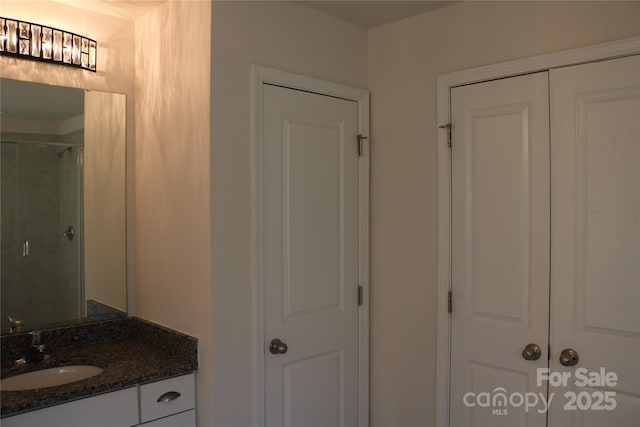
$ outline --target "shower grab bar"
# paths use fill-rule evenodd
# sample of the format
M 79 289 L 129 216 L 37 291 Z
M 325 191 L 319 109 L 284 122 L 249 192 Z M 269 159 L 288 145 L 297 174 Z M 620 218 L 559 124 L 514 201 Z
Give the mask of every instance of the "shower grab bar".
M 24 240 L 22 244 L 22 256 L 24 257 L 28 257 L 29 255 L 29 242 L 28 240 Z

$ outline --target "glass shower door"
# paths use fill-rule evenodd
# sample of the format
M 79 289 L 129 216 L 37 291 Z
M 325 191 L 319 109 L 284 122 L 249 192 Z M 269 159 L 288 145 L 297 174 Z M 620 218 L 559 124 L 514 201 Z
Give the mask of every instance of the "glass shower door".
M 8 316 L 22 320 L 27 331 L 31 326 L 64 322 L 81 317 L 81 266 L 79 260 L 81 248 L 81 198 L 81 147 L 29 142 L 6 142 L 1 143 L 2 187 L 0 216 L 1 232 L 1 269 L 0 280 L 2 312 L 2 331 L 9 329 Z

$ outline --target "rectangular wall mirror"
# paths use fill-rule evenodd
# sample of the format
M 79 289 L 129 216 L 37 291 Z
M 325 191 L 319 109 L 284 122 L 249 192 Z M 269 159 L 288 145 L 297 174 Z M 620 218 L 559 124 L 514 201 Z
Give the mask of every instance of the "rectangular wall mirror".
M 62 87 L 0 78 L 0 169 L 1 198 L 0 203 L 0 256 L 1 326 L 3 334 L 22 329 L 26 331 L 49 326 L 104 319 L 126 315 L 125 153 L 126 149 L 126 95 Z

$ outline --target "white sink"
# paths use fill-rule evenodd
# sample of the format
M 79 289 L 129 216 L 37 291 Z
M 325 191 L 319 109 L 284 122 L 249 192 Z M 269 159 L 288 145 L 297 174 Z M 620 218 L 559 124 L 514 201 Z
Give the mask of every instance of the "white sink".
M 5 378 L 0 381 L 0 389 L 4 391 L 19 391 L 43 388 L 67 384 L 89 378 L 102 373 L 103 369 L 99 367 L 90 365 L 69 365 L 52 368 L 39 370 L 26 373 Z

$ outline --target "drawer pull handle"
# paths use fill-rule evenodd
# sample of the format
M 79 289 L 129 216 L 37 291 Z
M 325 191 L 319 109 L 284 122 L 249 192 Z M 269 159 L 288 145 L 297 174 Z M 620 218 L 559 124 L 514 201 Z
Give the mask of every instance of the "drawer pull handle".
M 182 395 L 178 392 L 174 391 L 170 391 L 161 395 L 157 400 L 158 403 L 169 402 L 175 400 L 181 396 Z

